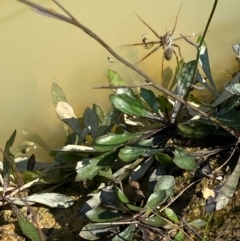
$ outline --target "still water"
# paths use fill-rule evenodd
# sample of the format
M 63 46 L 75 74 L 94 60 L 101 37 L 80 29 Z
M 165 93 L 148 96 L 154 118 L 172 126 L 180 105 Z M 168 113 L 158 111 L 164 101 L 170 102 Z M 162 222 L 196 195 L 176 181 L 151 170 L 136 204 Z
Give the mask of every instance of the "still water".
M 29 7 L 16 1 L 0 0 L 0 7 L 1 11 L 0 20 L 1 37 L 0 42 L 0 77 L 1 85 L 0 108 L 2 113 L 0 117 L 1 128 L 0 147 L 4 148 L 6 141 L 15 128 L 18 131 L 16 145 L 24 140 L 21 132 L 24 127 L 36 132 L 52 147 L 58 147 L 64 144 L 65 138 L 61 123 L 57 118 L 51 96 L 51 88 L 53 81 L 63 88 L 69 104 L 73 107 L 77 116 L 81 116 L 86 107 L 90 106 L 94 103 L 99 103 L 106 111 L 109 106 L 108 97 L 110 90 L 94 90 L 93 87 L 107 85 L 106 73 L 109 68 L 117 71 L 129 84 L 143 82 L 141 77 L 120 63 L 108 63 L 108 56 L 114 61 L 114 59 L 105 49 L 79 29 L 75 27 L 55 19 L 37 14 Z M 132 11 L 134 11 L 157 32 L 162 36 L 167 31 L 171 31 L 174 25 L 177 12 L 183 2 L 174 36 L 178 38 L 180 33 L 185 35 L 203 32 L 213 5 L 213 0 L 198 1 L 186 0 L 165 1 L 161 0 L 155 1 L 134 0 L 130 1 L 106 1 L 79 0 L 61 1 L 61 3 L 83 24 L 92 30 L 119 54 L 134 64 L 149 52 L 141 47 L 123 47 L 118 45 L 141 42 L 143 33 L 150 40 L 156 40 L 156 38 L 146 26 L 142 24 Z M 206 39 L 214 78 L 220 90 L 223 84 L 238 67 L 230 44 L 240 42 L 240 34 L 239 30 L 240 18 L 239 12 L 240 6 L 240 1 L 236 0 L 219 2 Z M 159 83 L 161 77 L 161 66 L 162 50 L 159 50 L 137 66 L 146 72 Z M 177 42 L 181 47 L 181 51 L 185 61 L 194 60 L 196 52 L 193 47 L 188 45 L 183 39 Z M 42 151 L 41 147 L 37 147 L 35 151 L 38 161 L 47 162 L 52 159 Z M 48 8 L 61 12 L 57 6 L 49 0 L 34 1 Z M 163 65 L 177 66 L 175 58 Z M 211 95 L 204 92 L 206 96 Z

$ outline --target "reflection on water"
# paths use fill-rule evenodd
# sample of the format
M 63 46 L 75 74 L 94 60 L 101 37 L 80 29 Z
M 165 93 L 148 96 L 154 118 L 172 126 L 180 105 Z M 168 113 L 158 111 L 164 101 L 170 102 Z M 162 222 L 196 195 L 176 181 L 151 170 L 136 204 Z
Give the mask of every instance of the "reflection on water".
M 139 83 L 143 80 L 135 73 L 120 63 L 109 63 L 108 56 L 113 62 L 115 59 L 101 46 L 79 29 L 57 20 L 39 15 L 26 6 L 14 1 L 1 0 L 0 5 L 2 12 L 0 17 L 1 37 L 0 44 L 1 48 L 0 65 L 1 87 L 1 109 L 2 115 L 0 116 L 1 130 L 0 146 L 4 148 L 5 142 L 16 127 L 18 131 L 17 145 L 23 140 L 21 133 L 22 128 L 28 128 L 40 134 L 49 146 L 54 147 L 63 145 L 65 140 L 64 133 L 62 126 L 55 113 L 51 95 L 51 86 L 54 81 L 62 87 L 69 103 L 74 109 L 77 116 L 81 115 L 86 107 L 95 102 L 108 109 L 108 95 L 111 90 L 94 90 L 93 87 L 107 84 L 106 72 L 108 68 L 118 71 L 128 83 Z M 133 10 L 160 35 L 172 30 L 181 1 L 150 1 L 136 0 L 128 2 L 107 0 L 98 2 L 83 0 L 74 0 L 66 2 L 62 1 L 67 9 L 111 46 L 116 51 L 131 62 L 135 63 L 147 54 L 147 50 L 141 47 L 128 47 L 118 46 L 119 44 L 136 43 L 141 42 L 143 33 L 150 40 L 157 40 L 150 30 L 134 15 Z M 206 40 L 208 45 L 210 58 L 213 69 L 213 75 L 220 89 L 222 82 L 230 78 L 225 72 L 233 72 L 238 67 L 230 44 L 240 42 L 238 27 L 240 17 L 239 13 L 240 1 L 232 0 L 231 4 L 226 1 L 220 1 Z M 207 21 L 213 1 L 198 1 L 184 0 L 174 35 L 174 39 L 181 33 L 185 35 L 202 32 Z M 138 65 L 142 69 L 158 82 L 160 82 L 162 50 L 155 53 Z M 177 42 L 181 47 L 181 52 L 186 62 L 195 58 L 195 50 L 182 39 Z M 36 1 L 47 7 L 62 12 L 51 1 L 45 0 Z M 165 61 L 164 65 L 174 67 L 177 61 L 173 58 L 169 62 Z M 49 161 L 49 156 L 41 154 L 40 161 Z M 204 92 L 205 96 L 210 94 Z

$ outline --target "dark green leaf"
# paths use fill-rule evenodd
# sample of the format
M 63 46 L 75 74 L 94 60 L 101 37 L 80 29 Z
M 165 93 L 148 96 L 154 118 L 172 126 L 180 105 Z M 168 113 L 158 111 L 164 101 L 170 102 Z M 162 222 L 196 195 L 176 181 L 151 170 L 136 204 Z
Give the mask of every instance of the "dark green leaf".
M 133 239 L 134 235 L 135 228 L 135 224 L 130 224 L 125 230 L 115 236 L 112 240 L 113 241 L 131 241 Z
M 114 124 L 118 119 L 120 116 L 121 112 L 117 110 L 115 108 L 111 110 L 110 110 L 106 116 L 105 116 L 103 121 L 99 127 L 99 129 L 97 135 L 97 136 L 101 136 L 110 130 Z
M 143 154 L 146 150 L 146 148 L 133 147 L 129 146 L 125 146 L 125 147 L 121 149 L 118 155 L 120 159 L 124 161 L 125 162 L 130 162 L 136 159 Z
M 173 162 L 172 158 L 166 154 L 165 154 L 161 152 L 156 152 L 155 155 L 156 160 L 160 162 L 160 163 L 167 164 L 172 164 Z
M 178 127 L 180 131 L 183 136 L 192 139 L 201 139 L 206 138 L 211 132 L 210 133 L 210 129 L 207 128 L 206 125 L 195 125 L 193 122 L 192 125 L 181 124 L 182 123 L 178 124 Z
M 150 226 L 157 227 L 161 227 L 167 224 L 167 222 L 165 220 L 158 216 L 155 216 L 151 217 L 143 217 L 141 218 L 141 222 L 146 224 Z
M 25 235 L 30 239 L 34 241 L 42 241 L 41 237 L 39 233 L 39 230 L 31 223 L 25 217 L 19 210 L 16 206 L 12 206 L 13 209 L 18 221 L 20 227 L 24 235 Z M 45 241 L 48 238 L 42 233 L 42 235 Z
M 108 210 L 97 208 L 99 209 L 93 209 L 85 213 L 85 214 L 91 221 L 96 222 L 101 222 L 99 223 L 108 222 L 114 222 L 120 220 L 124 218 L 124 215 L 119 214 L 121 213 L 113 212 Z
M 9 177 L 11 169 L 11 162 L 13 162 L 13 156 L 11 152 L 11 149 L 15 139 L 16 135 L 16 129 L 12 134 L 8 141 L 6 143 L 3 155 L 3 170 L 4 188 L 4 193 L 7 188 L 8 183 L 9 181 Z
M 172 221 L 173 221 L 173 222 L 178 224 L 179 222 L 178 216 L 176 214 L 172 209 L 168 208 L 166 208 L 165 211 L 166 216 Z
M 89 108 L 86 108 L 86 109 L 83 116 L 84 119 L 84 123 L 86 127 L 90 128 L 91 136 L 92 134 L 93 139 L 95 139 L 97 135 L 99 126 L 98 119 L 98 118 L 94 112 L 94 111 Z
M 122 203 L 126 204 L 130 203 L 127 197 L 122 190 L 116 187 L 116 191 L 117 195 L 121 202 L 124 202 Z
M 100 123 L 102 123 L 104 119 L 104 113 L 100 106 L 96 104 L 93 105 L 93 110 L 96 115 L 97 116 Z
M 143 104 L 139 98 L 138 99 L 134 99 L 125 94 L 121 94 L 123 95 L 110 95 L 110 100 L 114 107 L 119 110 L 126 114 L 143 117 L 154 119 L 159 119 L 159 117 L 158 117 L 148 110 Z
M 142 98 L 147 104 L 155 113 L 160 114 L 159 105 L 157 101 L 157 99 L 155 95 L 152 90 L 144 89 L 146 88 L 141 88 L 140 93 L 141 98 Z
M 206 227 L 207 223 L 207 222 L 201 219 L 197 219 L 193 221 L 188 223 L 188 225 L 189 225 L 198 229 L 201 228 Z
M 208 78 L 209 81 L 212 87 L 216 97 L 218 96 L 218 92 L 212 77 L 209 61 L 207 46 L 204 40 L 200 48 L 200 61 L 199 61 L 201 65 L 204 72 Z M 197 40 L 197 43 L 199 46 L 202 40 L 202 36 L 199 36 Z
M 136 133 L 128 133 L 126 132 L 122 134 L 116 134 L 110 133 L 106 135 L 96 138 L 94 145 L 93 145 L 95 149 L 102 152 L 110 150 L 119 146 L 135 138 L 140 134 Z
M 166 198 L 167 198 L 166 194 L 166 190 L 161 190 L 157 192 L 154 192 L 150 195 L 144 208 L 144 209 L 148 209 L 153 210 L 158 206 L 165 202 Z
M 194 156 L 191 155 L 185 152 L 184 148 L 183 148 L 179 146 L 175 146 L 174 157 L 173 161 L 176 165 L 182 169 L 191 170 L 196 170 L 198 166 L 198 164 L 195 160 Z
M 87 179 L 91 179 L 96 175 L 104 168 L 106 168 L 110 167 L 117 157 L 117 152 L 109 152 L 102 155 L 92 158 L 87 158 L 83 159 L 77 163 L 76 170 L 77 174 L 75 178 L 75 181 L 81 181 Z
M 107 224 L 91 223 L 84 226 L 79 234 L 81 237 L 87 240 L 97 240 L 104 237 L 108 234 L 110 233 L 114 233 L 119 225 L 117 224 Z

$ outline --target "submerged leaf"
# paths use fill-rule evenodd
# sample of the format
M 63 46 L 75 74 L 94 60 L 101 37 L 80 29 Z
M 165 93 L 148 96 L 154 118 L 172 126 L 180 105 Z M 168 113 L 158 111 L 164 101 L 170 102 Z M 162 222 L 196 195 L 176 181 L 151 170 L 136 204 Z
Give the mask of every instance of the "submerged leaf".
M 102 123 L 104 119 L 104 113 L 100 106 L 96 104 L 93 105 L 93 110 L 97 117 L 100 123 Z
M 36 133 L 30 130 L 31 129 L 24 128 L 22 131 L 23 136 L 28 140 L 38 144 L 45 149 L 48 149 L 49 147 L 41 137 Z
M 67 102 L 65 95 L 61 87 L 57 85 L 57 84 L 53 82 L 52 87 L 52 94 L 53 100 L 55 107 L 57 106 L 58 102 L 63 101 L 63 102 Z

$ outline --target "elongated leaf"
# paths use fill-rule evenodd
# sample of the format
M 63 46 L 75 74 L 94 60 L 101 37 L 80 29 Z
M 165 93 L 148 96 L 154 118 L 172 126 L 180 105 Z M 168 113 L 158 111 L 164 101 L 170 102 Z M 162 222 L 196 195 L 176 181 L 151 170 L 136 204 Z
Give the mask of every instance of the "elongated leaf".
M 77 163 L 76 170 L 77 174 L 75 178 L 75 181 L 81 181 L 87 179 L 91 179 L 96 175 L 104 168 L 106 168 L 110 167 L 117 157 L 117 152 L 109 152 L 102 155 L 92 158 L 87 158 L 83 159 Z
M 172 209 L 168 208 L 166 208 L 165 211 L 166 216 L 172 221 L 178 224 L 179 222 L 178 216 L 176 214 Z
M 217 204 L 216 205 L 216 210 L 219 210 L 225 207 L 229 202 L 233 196 L 236 190 L 237 185 L 238 185 L 240 174 L 240 155 L 238 161 L 238 162 L 234 170 L 227 180 L 223 186 L 220 190 L 216 199 Z
M 55 107 L 55 109 L 57 105 L 60 101 L 68 103 L 67 102 L 67 100 L 63 91 L 62 88 L 55 83 L 53 83 L 52 86 L 52 94 L 53 100 Z M 69 135 L 68 130 L 68 126 L 63 122 L 62 121 L 64 131 L 67 137 Z
M 63 101 L 63 102 L 67 102 L 67 100 L 63 91 L 62 88 L 55 83 L 53 81 L 52 88 L 52 94 L 53 100 L 55 107 L 57 106 L 58 102 Z
M 121 201 L 122 202 L 125 204 L 130 203 L 127 197 L 122 190 L 116 187 L 116 192 L 118 196 L 118 197 Z
M 209 61 L 207 46 L 204 40 L 203 42 L 200 49 L 200 60 L 199 58 L 200 65 L 201 65 L 204 72 L 207 76 L 210 83 L 214 91 L 216 97 L 218 96 L 218 92 L 212 77 Z M 201 44 L 200 43 L 202 40 L 202 36 L 199 36 L 197 40 L 197 44 Z
M 207 224 L 207 222 L 201 219 L 197 219 L 193 221 L 188 223 L 188 225 L 193 226 L 191 227 L 199 228 L 197 229 L 205 227 Z
M 120 86 L 124 86 L 126 85 L 122 78 L 121 79 L 120 75 L 116 74 L 118 73 L 113 70 L 109 69 L 108 70 L 108 76 L 109 82 L 111 85 Z
M 158 216 L 154 216 L 152 217 L 143 217 L 141 218 L 141 222 L 146 224 L 150 226 L 156 227 L 160 227 L 165 225 L 168 223 L 160 217 Z
M 148 110 L 143 104 L 140 99 L 134 99 L 130 97 L 125 94 L 121 94 L 123 95 L 110 95 L 110 100 L 114 107 L 119 110 L 126 114 L 143 117 L 154 119 L 159 119 L 159 117 L 158 117 Z
M 110 110 L 104 118 L 104 119 L 100 126 L 99 125 L 99 129 L 97 135 L 97 136 L 101 136 L 103 135 L 111 129 L 114 124 L 118 119 L 120 116 L 121 112 L 114 108 L 115 109 Z
M 96 138 L 94 145 L 93 145 L 96 150 L 104 152 L 103 151 L 113 150 L 112 149 L 117 147 L 135 138 L 140 134 L 138 133 L 128 133 L 126 132 L 122 134 L 116 134 L 110 133 L 106 135 Z
M 126 211 L 128 210 L 121 200 L 120 200 L 118 195 L 116 191 L 111 188 L 105 188 L 101 190 L 100 199 L 101 197 L 102 204 L 108 207 L 112 208 L 116 210 Z
M 146 150 L 146 148 L 142 148 L 136 147 L 127 146 L 123 148 L 120 151 L 118 155 L 120 159 L 124 161 L 125 162 L 130 162 L 136 159 L 143 154 Z
M 99 126 L 98 119 L 98 118 L 94 112 L 94 111 L 89 108 L 87 108 L 84 113 L 83 119 L 84 117 L 84 123 L 86 127 L 90 127 L 90 131 L 93 138 L 94 139 L 96 138 L 98 131 Z
M 160 162 L 160 163 L 167 164 L 172 164 L 173 161 L 171 157 L 166 154 L 165 154 L 161 152 L 156 152 L 155 155 L 156 160 Z
M 214 115 L 221 123 L 230 127 L 234 129 L 239 132 L 240 132 L 240 112 L 239 108 L 240 104 L 240 100 L 239 100 L 238 96 L 234 96 L 228 100 L 223 107 L 220 107 L 218 111 Z
M 78 120 L 74 112 L 72 107 L 67 103 L 62 101 L 59 101 L 57 105 L 55 110 L 56 110 L 58 116 L 60 120 L 61 120 L 69 126 L 75 132 L 80 136 L 82 131 L 79 124 Z M 82 142 L 82 141 L 83 140 L 79 141 Z
M 134 236 L 135 228 L 135 224 L 130 224 L 125 230 L 115 236 L 112 240 L 113 241 L 132 241 L 132 240 Z
M 35 194 L 27 197 L 27 200 L 31 202 L 35 202 L 38 203 L 43 204 L 52 208 L 68 208 L 74 204 L 75 202 L 72 198 L 66 195 L 58 193 L 41 193 L 39 194 Z
M 144 89 L 146 88 L 141 88 L 140 93 L 141 98 L 147 103 L 147 104 L 155 113 L 160 114 L 159 103 L 158 105 L 157 98 L 152 90 Z
M 42 241 L 41 237 L 38 230 L 37 229 L 30 221 L 25 218 L 25 217 L 19 210 L 16 206 L 12 206 L 14 212 L 16 216 L 20 227 L 24 235 L 25 235 L 30 239 L 36 241 Z M 43 233 L 42 235 L 45 241 L 47 239 L 47 235 L 46 237 Z
M 196 170 L 198 166 L 198 164 L 195 160 L 194 157 L 187 153 L 186 152 L 183 148 L 179 146 L 175 146 L 174 156 L 173 161 L 176 165 L 182 169 L 191 170 Z
M 153 210 L 159 205 L 160 205 L 166 201 L 167 196 L 166 194 L 166 190 L 161 190 L 157 192 L 153 192 L 148 199 L 146 204 L 144 208 L 146 210 L 151 209 L 149 210 Z
M 3 156 L 3 170 L 4 188 L 4 193 L 7 188 L 9 180 L 10 173 L 11 167 L 11 160 L 13 163 L 13 157 L 11 152 L 11 148 L 14 142 L 16 135 L 16 129 L 12 134 L 8 141 L 6 143 Z
M 84 226 L 79 234 L 81 237 L 87 240 L 97 240 L 104 237 L 109 233 L 114 233 L 117 228 L 120 225 L 116 224 L 109 224 L 91 223 Z
M 93 110 L 97 117 L 100 123 L 102 123 L 104 119 L 104 113 L 100 106 L 96 104 L 93 105 Z
M 71 152 L 88 153 L 97 153 L 99 152 L 94 149 L 94 148 L 86 146 L 78 145 L 66 145 L 66 146 L 58 148 L 50 148 L 46 149 L 49 151 L 64 152 Z
M 100 196 L 100 192 L 96 193 L 98 194 L 89 194 L 93 197 L 81 205 L 81 208 L 77 214 L 77 218 L 80 219 L 87 221 L 88 221 L 90 220 L 86 219 L 85 213 L 92 209 L 93 209 L 99 206 L 101 202 Z
M 124 215 L 120 214 L 121 213 L 113 212 L 108 210 L 97 208 L 99 209 L 93 209 L 85 213 L 85 214 L 91 221 L 96 222 L 102 223 L 107 222 L 114 222 L 120 220 L 124 218 Z

